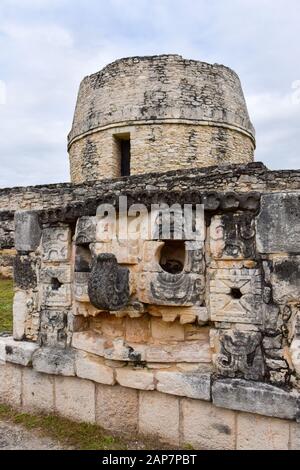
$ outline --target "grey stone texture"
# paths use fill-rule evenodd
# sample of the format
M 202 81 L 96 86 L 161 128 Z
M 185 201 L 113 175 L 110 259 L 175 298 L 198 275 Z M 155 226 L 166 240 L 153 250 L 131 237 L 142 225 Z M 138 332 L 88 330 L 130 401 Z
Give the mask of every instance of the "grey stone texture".
M 37 350 L 34 354 L 32 359 L 32 363 L 33 367 L 36 371 L 45 373 L 50 374 L 68 376 L 75 376 L 75 351 L 70 349 L 44 347 Z
M 300 204 L 298 192 L 285 193 L 263 194 L 261 201 L 261 210 L 257 220 L 257 249 L 261 253 L 300 253 Z
M 238 379 L 223 379 L 214 381 L 212 388 L 212 400 L 215 405 L 221 407 L 269 416 L 292 420 L 299 419 L 300 415 L 300 395 L 296 392 L 288 392 L 278 387 L 266 384 Z
M 249 118 L 240 82 L 236 74 L 228 68 L 217 64 L 209 64 L 193 60 L 187 60 L 177 55 L 160 55 L 162 56 L 139 57 L 120 59 L 108 65 L 101 71 L 85 78 L 82 82 L 79 91 L 72 129 L 69 135 L 69 147 L 72 182 L 118 176 L 119 169 L 118 154 L 118 134 L 131 134 L 131 174 L 152 172 L 159 166 L 163 171 L 179 168 L 188 168 L 192 161 L 194 166 L 203 166 L 215 163 L 221 164 L 227 161 L 239 162 L 252 161 L 255 144 L 254 130 Z M 148 159 L 144 158 L 145 153 L 152 156 Z
M 17 211 L 15 215 L 15 246 L 18 251 L 23 252 L 28 252 L 35 251 L 39 245 L 40 241 L 41 233 L 41 229 L 37 212 L 25 211 Z

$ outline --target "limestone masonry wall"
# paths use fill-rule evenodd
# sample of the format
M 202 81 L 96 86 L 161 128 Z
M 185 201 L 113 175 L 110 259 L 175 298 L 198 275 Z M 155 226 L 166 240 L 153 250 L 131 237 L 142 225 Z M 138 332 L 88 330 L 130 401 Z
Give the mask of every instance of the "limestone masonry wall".
M 87 182 L 80 184 L 64 183 L 30 187 L 21 187 L 0 189 L 0 250 L 14 248 L 14 227 L 13 216 L 15 210 L 48 209 L 83 202 L 87 199 L 112 194 L 117 195 L 122 192 L 129 193 L 133 191 L 144 191 L 150 194 L 162 190 L 179 190 L 183 192 L 187 190 L 208 191 L 218 190 L 220 191 L 229 190 L 245 192 L 255 190 L 262 191 L 292 191 L 300 188 L 300 171 L 295 170 L 273 171 L 268 170 L 263 164 L 257 162 L 244 165 L 225 165 L 221 167 L 213 167 L 184 170 L 133 176 L 128 178 L 111 179 Z
M 165 55 L 149 57 L 138 57 L 118 60 L 97 73 L 85 78 L 80 86 L 72 129 L 69 135 L 69 145 L 71 180 L 75 182 L 120 176 L 120 159 L 116 150 L 116 137 L 130 134 L 131 152 L 131 174 L 154 172 L 159 168 L 163 171 L 230 163 L 246 163 L 253 160 L 253 152 L 255 147 L 254 130 L 249 118 L 245 101 L 238 76 L 230 69 L 221 65 L 188 60 L 176 55 Z
M 255 140 L 238 76 L 227 67 L 169 56 L 122 58 L 83 80 L 80 87 L 69 143 L 72 183 L 1 189 L 0 194 L 0 274 L 14 274 L 13 332 L 0 333 L 0 401 L 27 411 L 55 412 L 72 419 L 96 423 L 114 432 L 154 436 L 176 445 L 205 449 L 300 449 L 300 171 L 270 171 L 261 163 L 252 162 Z M 135 203 L 135 213 L 123 213 L 120 196 L 127 196 L 127 209 Z M 130 138 L 130 168 L 128 172 Z

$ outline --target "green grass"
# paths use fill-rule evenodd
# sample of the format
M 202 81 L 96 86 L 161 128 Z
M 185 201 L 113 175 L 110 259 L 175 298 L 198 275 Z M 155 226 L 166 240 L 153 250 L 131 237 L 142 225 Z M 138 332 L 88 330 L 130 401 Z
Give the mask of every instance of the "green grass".
M 10 279 L 6 279 L 0 278 L 0 332 L 6 331 L 11 333 L 12 329 L 12 314 L 13 292 L 13 281 Z
M 131 441 L 127 439 L 110 435 L 100 427 L 94 424 L 82 423 L 77 423 L 62 417 L 52 415 L 21 413 L 4 404 L 0 404 L 0 420 L 21 425 L 28 430 L 34 430 L 40 433 L 40 435 L 48 437 L 60 442 L 60 444 L 66 448 L 70 448 L 80 450 L 134 450 L 145 449 L 149 450 L 172 449 L 172 446 L 168 446 L 155 441 L 147 440 Z

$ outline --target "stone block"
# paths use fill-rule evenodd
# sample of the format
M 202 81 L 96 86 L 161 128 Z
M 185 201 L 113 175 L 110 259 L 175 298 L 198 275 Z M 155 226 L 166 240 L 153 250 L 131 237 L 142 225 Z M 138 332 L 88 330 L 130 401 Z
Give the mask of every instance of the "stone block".
M 139 300 L 145 303 L 157 305 L 191 306 L 197 303 L 202 303 L 204 299 L 204 290 L 205 282 L 204 275 L 200 274 L 189 274 L 184 272 L 177 274 L 172 274 L 164 271 L 157 273 L 140 273 L 138 277 L 138 289 L 137 291 Z
M 82 302 L 88 302 L 90 301 L 88 293 L 88 282 L 90 273 L 88 272 L 75 272 L 74 275 L 74 297 L 77 301 Z
M 178 321 L 176 322 L 168 323 L 164 321 L 157 318 L 151 318 L 151 327 L 152 339 L 164 342 L 173 341 L 184 341 L 184 328 Z
M 183 399 L 181 403 L 182 425 L 182 440 L 185 445 L 191 445 L 195 448 L 201 450 L 231 450 L 235 449 L 236 432 L 235 421 L 235 413 L 234 411 L 217 408 L 210 403 L 198 400 L 187 399 Z
M 90 217 L 84 216 L 86 217 L 80 217 L 77 222 L 76 226 L 75 235 L 75 243 L 78 245 L 85 245 L 94 242 L 96 238 L 96 217 Z
M 24 252 L 30 252 L 35 251 L 38 247 L 40 242 L 41 236 L 41 227 L 39 222 L 39 218 L 37 213 L 32 211 L 17 211 L 14 216 L 15 222 L 15 247 L 17 251 Z
M 242 213 L 229 212 L 219 215 L 215 215 L 212 219 L 210 227 L 210 248 L 212 256 L 217 259 L 234 259 L 255 258 L 255 225 L 253 215 L 246 212 Z
M 117 381 L 121 386 L 138 389 L 145 390 L 154 390 L 155 387 L 154 382 L 154 376 L 152 372 L 146 370 L 138 369 L 133 369 L 128 367 L 124 367 L 120 369 L 116 369 L 116 377 Z
M 67 343 L 68 327 L 68 311 L 64 309 L 58 310 L 45 309 L 41 311 L 40 318 L 40 324 L 39 341 L 41 346 L 58 347 L 66 347 Z
M 217 353 L 214 357 L 214 361 L 218 374 L 224 377 L 242 377 L 249 380 L 258 380 L 263 379 L 265 370 L 262 349 L 261 347 L 262 337 L 260 332 L 237 330 L 221 330 L 217 331 L 215 337 L 212 336 L 213 342 L 216 342 Z M 219 339 L 221 345 L 217 345 L 217 338 Z M 251 361 L 249 361 L 249 357 L 251 357 Z
M 203 372 L 200 370 L 196 372 L 188 372 L 158 371 L 156 374 L 157 385 L 156 387 L 158 391 L 165 393 L 193 398 L 201 400 L 210 400 L 211 372 Z
M 97 323 L 101 329 L 101 331 L 104 336 L 109 338 L 113 338 L 124 337 L 125 333 L 125 323 L 123 319 L 124 318 L 117 318 L 112 314 L 104 312 L 103 312 L 99 318 L 99 319 L 100 320 L 96 319 Z
M 282 256 L 277 258 L 273 258 L 273 267 L 270 279 L 272 287 L 272 291 L 274 302 L 280 304 L 284 304 L 288 302 L 299 302 L 300 296 L 300 256 Z
M 261 198 L 261 210 L 256 221 L 256 238 L 257 248 L 260 253 L 300 253 L 300 216 L 299 193 L 282 192 L 280 193 L 263 194 Z
M 14 293 L 13 306 L 13 335 L 14 339 L 19 340 L 23 340 L 25 333 L 25 325 L 27 313 L 27 305 L 28 297 L 25 291 L 18 291 Z
M 34 369 L 40 372 L 57 375 L 71 376 L 75 376 L 75 353 L 72 349 L 55 348 L 51 348 L 45 347 L 37 350 L 33 355 L 32 363 Z
M 44 262 L 60 261 L 64 262 L 68 260 L 70 256 L 71 242 L 71 233 L 70 228 L 66 225 L 61 225 L 61 226 L 46 228 L 43 230 L 42 237 L 42 257 Z
M 55 377 L 55 404 L 56 412 L 63 416 L 75 421 L 95 423 L 95 384 L 90 381 L 73 377 Z
M 290 444 L 290 450 L 300 450 L 300 423 L 290 423 L 290 437 L 291 435 Z
M 150 323 L 149 318 L 146 314 L 142 317 L 138 318 L 126 318 L 125 325 L 126 335 L 125 337 L 128 342 L 140 343 L 144 343 L 149 340 L 150 332 Z
M 39 261 L 39 258 L 28 255 L 22 255 L 16 254 L 13 261 L 14 267 L 14 287 L 18 289 L 28 290 L 31 289 L 35 289 L 37 285 L 37 265 Z
M 100 242 L 91 244 L 90 248 L 94 256 L 101 254 L 109 253 L 113 253 L 116 257 L 118 263 L 121 264 L 132 265 L 136 264 L 140 261 L 141 257 L 142 243 L 140 240 L 121 240 L 116 239 L 112 240 Z
M 299 395 L 296 391 L 290 393 L 280 388 L 265 383 L 247 381 L 240 379 L 225 379 L 223 380 L 217 380 L 213 383 L 212 390 L 212 398 L 213 402 L 216 406 L 253 413 L 285 419 L 289 419 L 293 420 L 299 417 Z
M 43 264 L 41 269 L 40 272 L 40 276 L 39 281 L 42 283 L 46 284 L 50 284 L 54 281 L 52 280 L 55 279 L 61 284 L 67 284 L 71 282 L 72 280 L 71 265 L 57 266 L 50 266 L 46 264 Z
M 288 450 L 289 442 L 289 429 L 290 423 L 284 420 L 246 413 L 238 413 L 237 418 L 237 450 Z
M 44 413 L 54 413 L 54 377 L 50 375 L 40 373 L 28 367 L 23 369 L 23 377 L 22 400 L 22 405 L 24 410 L 33 412 L 40 411 Z
M 141 391 L 139 395 L 139 433 L 143 435 L 147 435 L 155 437 L 172 444 L 178 445 L 179 441 L 179 399 L 176 397 L 154 391 Z
M 42 307 L 70 307 L 72 299 L 71 292 L 71 284 L 58 284 L 55 280 L 50 284 L 40 284 L 40 301 Z
M 114 385 L 115 382 L 113 369 L 104 364 L 99 357 L 94 355 L 78 351 L 76 355 L 76 374 L 78 377 L 94 381 L 95 382 L 110 385 Z
M 96 423 L 111 432 L 122 434 L 132 435 L 132 433 L 137 433 L 138 425 L 138 391 L 132 389 L 119 386 L 110 386 L 97 384 L 96 387 Z
M 142 262 L 138 265 L 140 270 L 146 272 L 160 272 L 163 270 L 159 263 L 160 256 L 160 252 L 165 242 L 159 241 L 148 240 L 150 241 L 144 241 L 143 248 Z
M 179 306 L 180 307 L 174 306 L 148 305 L 147 308 L 147 312 L 151 315 L 155 317 L 162 317 L 164 322 L 174 322 L 178 317 L 181 324 L 184 324 L 197 322 L 197 324 L 202 325 L 207 324 L 209 317 L 207 308 L 203 306 L 195 305 L 187 307 Z
M 17 365 L 6 363 L 0 363 L 0 400 L 1 402 L 18 408 L 21 404 L 21 395 L 22 373 L 22 367 Z
M 262 300 L 261 277 L 260 273 L 258 269 L 237 268 L 228 261 L 227 269 L 222 268 L 218 269 L 210 269 L 210 306 L 211 320 L 215 321 L 237 323 L 241 323 L 262 324 Z
M 129 343 L 125 342 L 122 338 L 117 338 L 112 341 L 111 344 L 107 346 L 104 351 L 104 357 L 107 359 L 122 361 L 140 362 L 145 360 L 146 349 L 146 345 L 133 343 Z
M 38 348 L 38 344 L 22 341 L 16 341 L 11 337 L 0 337 L 0 360 L 22 365 L 27 366 L 31 364 L 33 354 Z
M 293 366 L 298 377 L 300 377 L 300 338 L 294 338 L 291 344 L 290 349 L 291 357 Z
M 195 362 L 206 363 L 211 363 L 211 353 L 208 338 L 202 340 L 172 344 L 148 345 L 146 352 L 146 360 L 150 362 L 187 362 L 191 363 Z

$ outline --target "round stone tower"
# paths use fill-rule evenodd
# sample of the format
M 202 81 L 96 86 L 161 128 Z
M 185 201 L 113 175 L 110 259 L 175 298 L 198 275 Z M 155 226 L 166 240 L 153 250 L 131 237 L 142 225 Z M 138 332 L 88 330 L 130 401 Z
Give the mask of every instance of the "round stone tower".
M 234 164 L 252 162 L 255 145 L 254 129 L 250 121 L 239 78 L 235 72 L 225 66 L 184 59 L 178 55 L 162 55 L 157 56 L 124 58 L 109 64 L 99 72 L 84 78 L 80 86 L 72 128 L 68 138 L 68 145 L 72 182 L 77 182 L 145 173 L 233 163 Z

